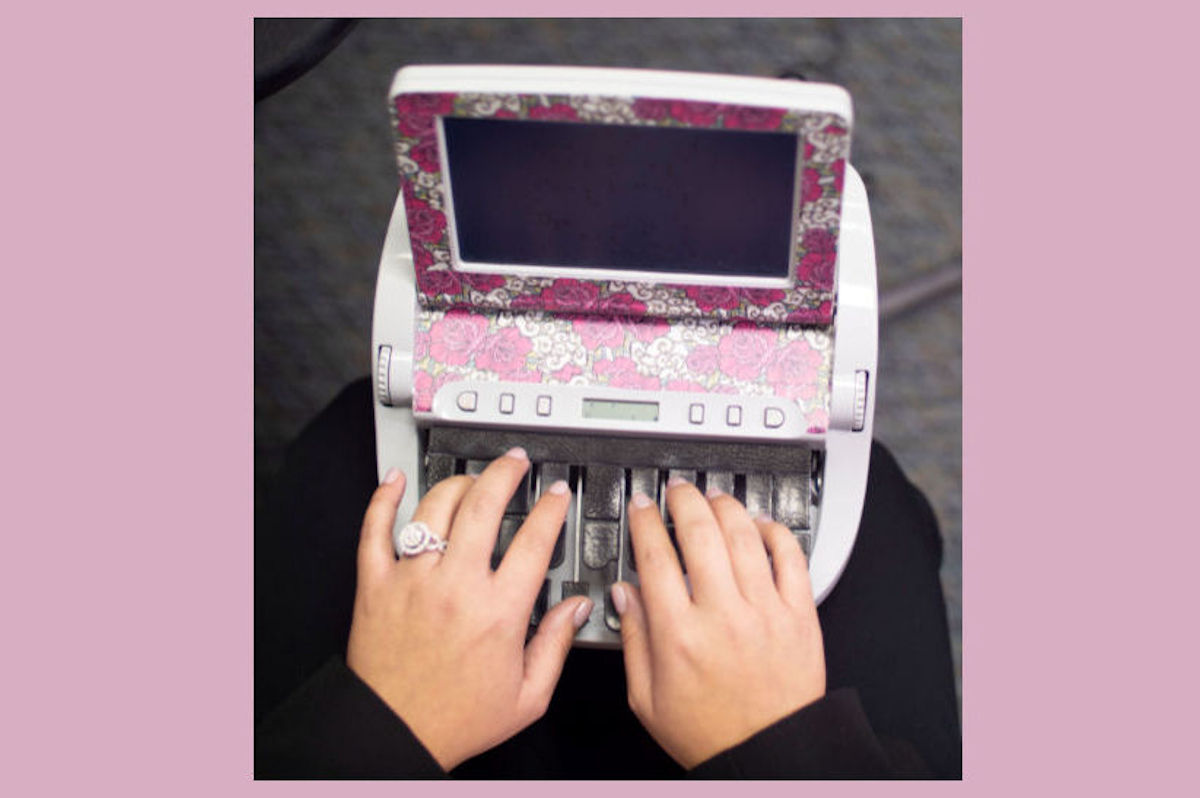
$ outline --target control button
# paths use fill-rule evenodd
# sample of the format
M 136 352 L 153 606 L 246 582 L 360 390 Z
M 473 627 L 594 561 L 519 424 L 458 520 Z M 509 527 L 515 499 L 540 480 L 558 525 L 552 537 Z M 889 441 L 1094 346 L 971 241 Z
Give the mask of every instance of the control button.
M 727 424 L 730 426 L 740 426 L 742 422 L 742 409 L 740 405 L 730 405 L 727 410 Z
M 457 400 L 457 406 L 462 410 L 468 412 L 474 412 L 477 407 L 478 396 L 476 391 L 464 391 L 459 393 Z
M 514 412 L 515 402 L 514 394 L 510 393 L 504 393 L 500 395 L 499 405 L 499 409 L 502 414 L 511 414 Z
M 699 403 L 691 403 L 689 410 L 689 421 L 693 424 L 700 424 L 704 422 L 705 409 L 703 404 Z
M 540 395 L 536 401 L 536 413 L 540 416 L 548 416 L 551 412 L 551 397 L 548 395 Z
M 777 407 L 768 407 L 764 413 L 764 426 L 768 428 L 778 428 L 783 425 L 785 417 L 783 411 Z

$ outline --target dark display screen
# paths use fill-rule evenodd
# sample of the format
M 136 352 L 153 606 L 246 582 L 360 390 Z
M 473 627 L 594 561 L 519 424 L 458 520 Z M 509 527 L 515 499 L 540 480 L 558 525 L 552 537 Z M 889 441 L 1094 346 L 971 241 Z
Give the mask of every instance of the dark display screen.
M 699 129 L 459 118 L 446 117 L 443 125 L 460 259 L 470 263 L 588 268 L 730 276 L 787 277 L 790 260 L 797 144 L 794 134 Z

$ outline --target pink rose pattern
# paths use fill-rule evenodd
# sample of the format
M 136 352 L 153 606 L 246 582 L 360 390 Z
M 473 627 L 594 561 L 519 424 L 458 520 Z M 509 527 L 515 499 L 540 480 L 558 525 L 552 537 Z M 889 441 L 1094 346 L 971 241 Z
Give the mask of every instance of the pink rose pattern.
M 632 317 L 738 319 L 805 324 L 832 323 L 835 251 L 849 135 L 847 123 L 836 115 L 767 108 L 657 99 L 535 95 L 418 93 L 397 95 L 393 106 L 397 153 L 421 305 L 436 308 L 618 313 Z M 794 132 L 803 139 L 804 168 L 794 284 L 786 289 L 734 289 L 645 283 L 523 277 L 491 274 L 460 275 L 446 271 L 451 258 L 435 122 L 437 117 L 505 118 Z M 813 233 L 823 234 L 823 258 L 813 258 L 808 237 Z
M 472 312 L 426 308 L 417 314 L 414 361 L 414 408 L 428 412 L 438 387 L 453 381 L 510 381 L 612 386 L 651 391 L 665 390 L 777 396 L 797 402 L 808 423 L 809 432 L 822 433 L 827 426 L 832 359 L 831 329 L 798 324 L 768 325 L 707 319 L 610 318 L 538 312 Z
M 429 342 L 429 355 L 433 360 L 450 365 L 463 365 L 471 361 L 487 333 L 488 323 L 486 318 L 460 311 L 452 311 L 440 319 L 428 330 Z

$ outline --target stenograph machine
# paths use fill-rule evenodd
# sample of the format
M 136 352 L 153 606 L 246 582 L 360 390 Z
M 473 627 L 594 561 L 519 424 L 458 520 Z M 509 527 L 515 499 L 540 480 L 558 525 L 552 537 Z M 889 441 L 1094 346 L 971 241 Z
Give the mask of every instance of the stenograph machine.
M 573 499 L 531 622 L 566 596 L 587 593 L 596 607 L 576 640 L 582 645 L 620 646 L 619 622 L 607 589 L 612 582 L 638 579 L 625 516 L 628 497 L 638 490 L 661 502 L 672 475 L 733 494 L 754 514 L 766 513 L 791 528 L 806 551 L 817 601 L 832 590 L 850 555 L 862 509 L 870 454 L 877 348 L 877 307 L 872 230 L 864 184 L 848 162 L 852 116 L 850 97 L 839 87 L 788 80 L 620 69 L 492 66 L 420 66 L 399 70 L 390 92 L 400 186 L 379 269 L 372 338 L 379 473 L 398 465 L 411 480 L 397 523 L 406 522 L 425 489 L 451 474 L 475 472 L 513 446 L 524 446 L 533 464 L 502 520 L 493 562 L 497 562 L 543 487 L 565 478 Z

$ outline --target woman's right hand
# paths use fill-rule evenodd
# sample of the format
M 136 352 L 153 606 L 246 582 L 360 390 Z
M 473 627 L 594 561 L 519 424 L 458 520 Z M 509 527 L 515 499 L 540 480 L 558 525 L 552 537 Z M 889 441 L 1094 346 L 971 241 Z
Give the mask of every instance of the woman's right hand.
M 630 529 L 642 589 L 621 582 L 613 586 L 612 599 L 620 615 L 630 707 L 652 736 L 679 764 L 690 769 L 825 695 L 825 673 L 822 639 L 804 554 L 788 528 L 765 518 L 753 519 L 735 498 L 715 491 L 704 497 L 693 485 L 674 479 L 668 486 L 667 501 L 691 585 L 691 594 L 656 505 L 641 493 L 634 496 L 629 507 Z

